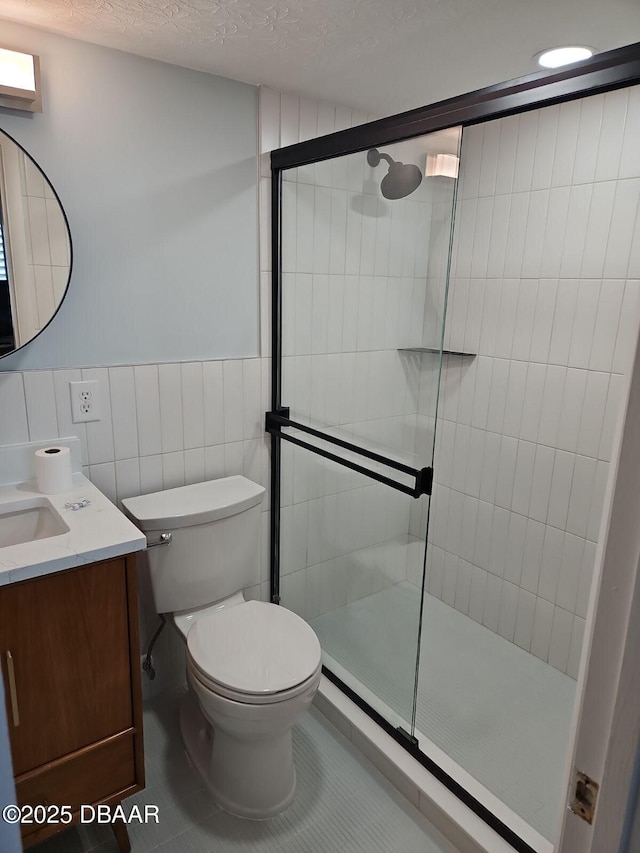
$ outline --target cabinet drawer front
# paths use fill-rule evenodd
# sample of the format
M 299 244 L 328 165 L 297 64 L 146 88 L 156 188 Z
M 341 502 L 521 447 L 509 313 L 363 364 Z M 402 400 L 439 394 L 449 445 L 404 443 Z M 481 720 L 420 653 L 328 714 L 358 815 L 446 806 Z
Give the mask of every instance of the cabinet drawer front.
M 136 783 L 134 756 L 134 736 L 132 732 L 128 732 L 49 765 L 41 770 L 34 771 L 16 780 L 17 799 L 20 805 L 46 805 L 69 806 L 74 813 L 84 804 L 94 804 L 130 787 Z M 23 836 L 39 831 L 42 827 L 33 824 L 22 826 Z
M 20 775 L 132 726 L 131 681 L 125 559 L 116 559 L 5 587 L 0 590 L 0 640 L 14 772 Z

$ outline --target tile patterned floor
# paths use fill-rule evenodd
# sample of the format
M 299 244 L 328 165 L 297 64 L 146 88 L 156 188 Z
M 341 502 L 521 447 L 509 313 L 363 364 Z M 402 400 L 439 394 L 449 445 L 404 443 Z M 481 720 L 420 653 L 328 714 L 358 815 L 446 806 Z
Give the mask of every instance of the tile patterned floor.
M 178 708 L 180 693 L 152 701 L 145 710 L 145 737 L 147 788 L 124 804 L 155 804 L 159 806 L 160 824 L 131 825 L 129 831 L 133 853 L 275 853 L 454 853 L 455 849 L 433 827 L 323 716 L 313 709 L 294 730 L 294 750 L 298 782 L 295 802 L 279 817 L 266 821 L 248 821 L 233 817 L 217 808 L 184 754 L 178 729 Z M 72 829 L 37 847 L 38 853 L 117 853 L 118 848 L 108 827 L 92 825 Z

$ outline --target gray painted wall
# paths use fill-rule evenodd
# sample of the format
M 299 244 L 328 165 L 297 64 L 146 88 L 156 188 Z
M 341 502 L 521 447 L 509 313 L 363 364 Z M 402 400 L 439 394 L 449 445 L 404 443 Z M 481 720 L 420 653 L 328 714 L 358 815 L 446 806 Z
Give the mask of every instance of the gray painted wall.
M 61 198 L 70 223 L 75 263 L 68 295 L 53 322 L 23 350 L 0 360 L 0 370 L 126 364 L 253 356 L 258 353 L 256 90 L 253 86 L 108 49 L 2 21 L 2 44 L 40 54 L 43 84 L 43 113 L 32 115 L 0 109 L 0 127 L 22 144 L 41 166 Z

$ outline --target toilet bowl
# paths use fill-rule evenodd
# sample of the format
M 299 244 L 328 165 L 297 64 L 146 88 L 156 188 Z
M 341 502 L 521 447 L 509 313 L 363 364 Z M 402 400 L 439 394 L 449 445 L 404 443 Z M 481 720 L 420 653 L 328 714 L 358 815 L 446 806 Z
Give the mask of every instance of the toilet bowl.
M 149 576 L 156 612 L 168 615 L 186 644 L 187 693 L 181 709 L 181 730 L 187 752 L 220 807 L 242 817 L 260 819 L 274 816 L 287 807 L 294 795 L 296 780 L 292 754 L 292 728 L 312 702 L 321 677 L 321 647 L 316 634 L 303 619 L 279 605 L 244 599 L 243 590 L 260 583 L 260 519 L 264 488 L 239 475 L 122 500 L 124 510 L 147 536 Z
M 242 817 L 260 819 L 275 816 L 284 810 L 293 799 L 296 781 L 292 750 L 292 728 L 309 706 L 317 690 L 321 675 L 320 645 L 313 630 L 294 613 L 276 605 L 251 601 L 202 612 L 185 633 L 188 689 L 181 711 L 181 731 L 189 757 L 205 781 L 215 801 L 225 810 Z

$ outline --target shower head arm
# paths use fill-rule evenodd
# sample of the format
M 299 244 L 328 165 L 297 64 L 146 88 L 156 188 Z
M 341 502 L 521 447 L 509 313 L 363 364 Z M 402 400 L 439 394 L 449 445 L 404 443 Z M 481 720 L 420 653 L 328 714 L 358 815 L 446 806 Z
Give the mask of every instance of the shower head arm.
M 370 149 L 367 153 L 367 160 L 368 164 L 372 167 L 377 167 L 381 159 L 384 159 L 389 165 L 389 167 L 393 166 L 396 162 L 386 153 L 380 152 L 376 149 Z

